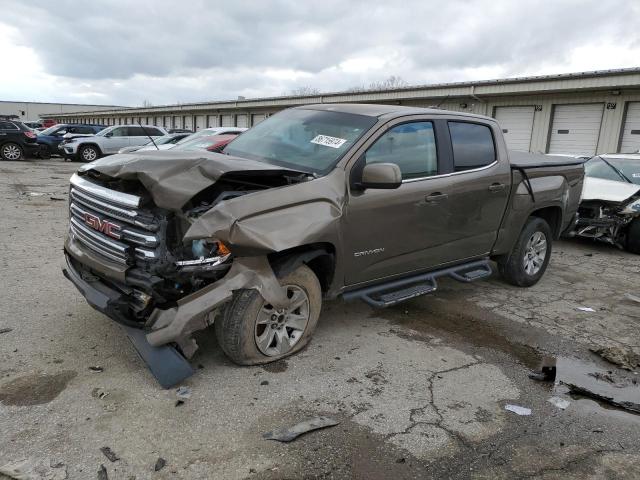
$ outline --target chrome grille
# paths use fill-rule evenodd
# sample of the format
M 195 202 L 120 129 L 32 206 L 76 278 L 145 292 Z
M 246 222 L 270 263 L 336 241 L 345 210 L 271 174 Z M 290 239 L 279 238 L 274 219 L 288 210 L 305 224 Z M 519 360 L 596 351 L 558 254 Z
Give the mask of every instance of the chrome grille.
M 71 179 L 70 201 L 69 205 L 70 215 L 69 231 L 74 240 L 87 249 L 102 256 L 111 261 L 123 265 L 133 265 L 136 260 L 153 261 L 157 256 L 156 249 L 159 245 L 158 228 L 150 216 L 140 210 L 141 199 L 136 196 L 108 189 L 88 181 L 74 173 Z

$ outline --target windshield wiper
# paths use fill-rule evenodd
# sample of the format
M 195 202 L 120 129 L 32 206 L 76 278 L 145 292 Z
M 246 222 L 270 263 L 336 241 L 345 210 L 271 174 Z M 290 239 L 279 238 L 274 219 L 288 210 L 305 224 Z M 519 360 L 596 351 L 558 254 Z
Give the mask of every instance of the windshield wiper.
M 611 168 L 622 178 L 627 182 L 629 183 L 633 183 L 629 178 L 625 176 L 623 172 L 602 157 L 599 157 Z

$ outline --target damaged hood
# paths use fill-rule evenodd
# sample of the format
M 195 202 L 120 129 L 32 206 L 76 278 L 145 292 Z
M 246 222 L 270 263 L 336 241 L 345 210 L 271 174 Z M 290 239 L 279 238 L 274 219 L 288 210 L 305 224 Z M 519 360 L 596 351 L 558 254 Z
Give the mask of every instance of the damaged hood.
M 640 192 L 640 185 L 637 185 L 620 181 L 608 180 L 592 177 L 585 177 L 581 201 L 599 200 L 609 202 L 623 204 L 631 200 L 632 197 Z
M 170 210 L 179 210 L 199 192 L 215 183 L 223 174 L 231 172 L 275 172 L 297 174 L 301 173 L 270 164 L 222 154 L 205 152 L 169 151 L 141 151 L 104 157 L 96 161 L 84 165 L 77 171 L 81 175 L 94 171 L 115 178 L 125 180 L 138 180 L 150 194 L 158 207 Z

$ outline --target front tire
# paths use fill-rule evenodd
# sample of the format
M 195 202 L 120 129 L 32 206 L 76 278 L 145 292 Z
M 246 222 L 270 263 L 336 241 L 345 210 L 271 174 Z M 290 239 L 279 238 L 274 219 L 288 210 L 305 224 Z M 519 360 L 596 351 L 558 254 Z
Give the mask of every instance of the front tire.
M 515 286 L 528 287 L 537 283 L 546 271 L 551 254 L 553 234 L 548 224 L 544 219 L 537 217 L 529 217 L 511 253 L 498 259 L 498 268 L 504 280 Z
M 253 289 L 238 290 L 215 323 L 215 329 L 218 342 L 225 354 L 235 363 L 242 365 L 253 365 L 269 363 L 291 355 L 299 351 L 309 342 L 317 324 L 321 309 L 322 295 L 320 284 L 317 277 L 309 267 L 303 265 L 279 281 L 287 290 L 287 295 L 291 301 L 289 306 L 279 311 L 265 301 L 258 291 Z
M 24 158 L 24 152 L 21 146 L 16 143 L 10 142 L 6 142 L 0 149 L 0 159 L 7 161 L 17 161 Z
M 91 162 L 99 158 L 100 158 L 100 151 L 95 146 L 89 145 L 87 146 L 80 147 L 78 151 L 77 158 L 81 161 L 87 162 Z
M 626 249 L 630 252 L 636 254 L 640 254 L 640 218 L 635 218 L 630 224 L 627 231 L 626 240 Z

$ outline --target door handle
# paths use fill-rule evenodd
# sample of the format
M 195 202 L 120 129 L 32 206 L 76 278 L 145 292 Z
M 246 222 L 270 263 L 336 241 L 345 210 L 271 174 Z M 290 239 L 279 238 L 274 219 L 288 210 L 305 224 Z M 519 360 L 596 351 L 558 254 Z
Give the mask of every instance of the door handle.
M 493 183 L 488 187 L 489 191 L 494 192 L 496 192 L 501 191 L 505 189 L 505 185 L 500 183 Z
M 445 199 L 448 198 L 448 194 L 446 194 L 439 192 L 435 192 L 431 194 L 430 194 L 425 197 L 426 202 L 434 203 Z

